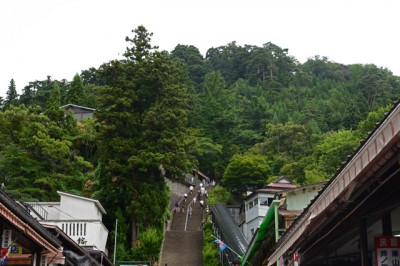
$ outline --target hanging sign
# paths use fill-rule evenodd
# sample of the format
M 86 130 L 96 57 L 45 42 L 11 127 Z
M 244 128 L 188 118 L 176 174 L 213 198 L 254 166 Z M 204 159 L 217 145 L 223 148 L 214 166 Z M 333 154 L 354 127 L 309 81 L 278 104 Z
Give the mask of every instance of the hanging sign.
M 294 261 L 294 266 L 299 266 L 300 265 L 299 260 L 299 255 L 297 251 L 293 254 L 294 258 L 293 257 Z
M 375 261 L 375 265 L 378 266 L 387 266 L 400 265 L 400 238 L 398 238 L 390 236 L 377 236 L 379 237 L 375 237 L 374 241 Z

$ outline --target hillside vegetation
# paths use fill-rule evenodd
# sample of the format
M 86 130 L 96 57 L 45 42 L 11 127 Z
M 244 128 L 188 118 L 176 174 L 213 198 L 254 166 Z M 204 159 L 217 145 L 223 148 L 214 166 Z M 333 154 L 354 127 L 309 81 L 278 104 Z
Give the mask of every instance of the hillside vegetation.
M 104 222 L 111 232 L 116 217 L 119 221 L 117 255 L 120 260 L 157 258 L 157 250 L 147 248 L 155 242 L 148 234 L 161 235 L 163 223 L 168 214 L 168 189 L 162 177 L 178 180 L 193 169 L 198 169 L 220 182 L 228 191 L 239 195 L 247 189 L 261 187 L 282 174 L 300 185 L 329 179 L 354 151 L 400 96 L 400 78 L 392 74 L 390 70 L 372 65 L 346 65 L 331 61 L 326 57 L 315 55 L 302 64 L 285 49 L 267 41 L 262 47 L 250 45 L 240 46 L 233 42 L 221 47 L 210 48 L 204 57 L 195 46 L 178 44 L 172 52 L 160 51 L 151 42 L 151 34 L 142 26 L 138 26 L 126 40 L 128 44 L 123 60 L 113 60 L 98 67 L 84 70 L 70 80 L 53 80 L 49 75 L 47 80 L 30 82 L 18 96 L 14 79 L 10 81 L 6 98 L 0 100 L 0 179 L 8 193 L 16 199 L 50 201 L 57 199 L 57 189 L 99 199 L 108 211 Z M 70 103 L 95 108 L 95 118 L 76 122 L 70 114 L 66 116 L 60 106 Z

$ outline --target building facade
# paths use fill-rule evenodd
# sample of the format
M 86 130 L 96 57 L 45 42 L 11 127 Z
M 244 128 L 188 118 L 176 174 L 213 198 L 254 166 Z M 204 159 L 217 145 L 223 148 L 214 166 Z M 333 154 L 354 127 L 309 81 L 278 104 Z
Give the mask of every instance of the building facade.
M 98 250 L 107 254 L 106 245 L 108 234 L 108 230 L 102 222 L 102 215 L 106 214 L 106 212 L 99 201 L 89 198 L 58 191 L 57 193 L 60 195 L 60 202 L 29 202 L 31 215 L 37 219 L 41 223 L 49 225 L 54 225 L 59 228 L 74 241 L 79 245 L 88 249 Z
M 244 201 L 244 222 L 240 226 L 241 230 L 249 242 L 254 235 L 264 218 L 272 202 L 277 196 L 280 193 L 284 191 L 296 188 L 287 177 L 282 177 L 267 185 L 267 186 L 261 189 L 258 189 L 248 194 Z
M 68 104 L 61 107 L 64 111 L 66 113 L 72 113 L 73 117 L 77 120 L 80 120 L 88 118 L 93 118 L 95 109 L 87 107 L 77 105 L 73 104 Z
M 244 256 L 243 255 L 242 265 L 247 265 L 260 266 L 266 264 L 266 257 L 271 251 L 273 246 L 292 224 L 293 222 L 318 194 L 326 182 L 322 182 L 283 191 L 272 201 L 262 222 L 252 238 Z

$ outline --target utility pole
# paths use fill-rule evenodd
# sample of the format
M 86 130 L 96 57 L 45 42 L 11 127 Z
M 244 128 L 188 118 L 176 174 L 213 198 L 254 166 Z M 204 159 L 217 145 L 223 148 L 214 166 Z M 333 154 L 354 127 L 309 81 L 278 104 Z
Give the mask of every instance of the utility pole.
M 118 219 L 116 219 L 115 231 L 115 235 L 114 248 L 113 263 L 115 266 L 116 256 L 116 251 L 117 237 L 118 221 Z

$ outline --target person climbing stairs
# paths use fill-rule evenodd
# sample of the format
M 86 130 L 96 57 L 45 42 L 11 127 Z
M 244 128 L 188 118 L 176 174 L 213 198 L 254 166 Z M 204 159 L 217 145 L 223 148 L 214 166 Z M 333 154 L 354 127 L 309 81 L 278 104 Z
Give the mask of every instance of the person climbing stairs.
M 203 234 L 202 228 L 203 214 L 204 208 L 202 210 L 198 201 L 194 202 L 194 197 L 197 197 L 199 189 L 197 186 L 193 191 L 193 193 L 189 193 L 186 200 L 182 199 L 180 203 L 180 211 L 173 213 L 170 229 L 165 232 L 165 237 L 161 254 L 160 266 L 185 266 L 189 265 L 194 266 L 202 266 L 202 256 Z M 192 214 L 190 217 L 188 210 L 189 204 L 192 209 Z M 183 210 L 183 205 L 185 205 Z

